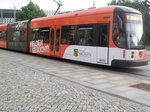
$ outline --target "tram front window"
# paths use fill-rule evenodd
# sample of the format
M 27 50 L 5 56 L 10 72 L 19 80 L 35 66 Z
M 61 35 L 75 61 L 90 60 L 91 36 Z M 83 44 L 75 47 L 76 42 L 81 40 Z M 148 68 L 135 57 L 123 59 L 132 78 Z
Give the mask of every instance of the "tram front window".
M 144 49 L 144 47 L 142 39 L 143 31 L 143 27 L 142 16 L 137 14 L 132 14 L 128 13 L 127 15 L 126 13 L 126 26 L 125 24 L 126 28 L 127 44 L 127 48 L 130 49 Z
M 124 23 L 125 19 L 124 17 L 124 13 L 116 13 L 114 14 L 113 25 L 113 40 L 116 45 L 117 46 L 121 48 L 126 48 L 126 44 L 125 31 L 125 27 Z
M 144 49 L 143 40 L 142 42 L 143 28 L 142 15 L 138 14 L 129 13 L 125 13 L 121 12 L 123 13 L 115 13 L 114 17 L 113 26 L 113 40 L 116 45 L 117 46 L 121 48 L 134 49 Z

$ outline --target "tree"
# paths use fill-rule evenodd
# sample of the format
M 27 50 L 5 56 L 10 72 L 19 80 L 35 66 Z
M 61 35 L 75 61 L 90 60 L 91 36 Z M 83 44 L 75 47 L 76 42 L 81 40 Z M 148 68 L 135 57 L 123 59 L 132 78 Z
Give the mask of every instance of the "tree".
M 17 21 L 20 20 L 26 20 L 34 18 L 46 16 L 46 15 L 43 10 L 41 10 L 39 6 L 35 4 L 31 1 L 30 1 L 28 5 L 21 8 L 21 10 L 17 12 L 16 17 Z
M 129 0 L 112 0 L 110 4 L 113 5 L 119 5 L 131 7 L 138 10 L 142 13 L 143 17 L 144 33 L 145 43 L 149 45 L 150 45 L 150 37 L 149 39 L 150 33 L 150 21 L 149 23 L 150 17 L 150 0 L 131 0 L 133 1 Z

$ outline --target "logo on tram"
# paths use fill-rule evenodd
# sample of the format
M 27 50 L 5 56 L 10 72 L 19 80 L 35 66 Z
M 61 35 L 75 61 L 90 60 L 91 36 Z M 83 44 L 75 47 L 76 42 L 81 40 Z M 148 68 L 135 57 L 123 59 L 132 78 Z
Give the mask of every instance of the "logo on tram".
M 77 57 L 78 57 L 78 49 L 74 49 L 74 56 Z

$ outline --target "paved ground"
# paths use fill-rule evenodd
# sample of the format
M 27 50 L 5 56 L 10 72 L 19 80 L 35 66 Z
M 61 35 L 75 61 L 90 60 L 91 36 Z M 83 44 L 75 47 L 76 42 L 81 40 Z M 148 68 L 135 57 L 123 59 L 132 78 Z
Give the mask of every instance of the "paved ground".
M 105 71 L 97 72 L 99 75 L 95 75 L 89 76 L 89 74 L 95 73 L 95 70 L 90 69 L 85 67 L 81 67 L 77 65 L 68 64 L 54 60 L 50 60 L 43 58 L 22 54 L 1 50 L 0 51 L 0 112 L 119 112 L 150 112 L 150 107 L 143 104 L 139 104 L 135 102 L 128 100 L 122 99 L 103 92 L 92 89 L 86 87 L 81 85 L 84 81 L 89 82 L 94 84 L 94 86 L 101 83 L 101 82 L 105 83 L 106 79 L 98 79 L 101 78 L 108 74 Z M 84 76 L 87 75 L 91 78 L 100 80 L 89 80 L 87 81 L 87 77 Z M 74 69 L 71 74 L 76 73 L 74 77 L 71 75 L 70 70 L 72 70 L 72 66 Z M 68 81 L 67 77 L 73 81 L 79 83 L 79 84 Z M 116 80 L 116 76 L 115 78 L 108 76 L 114 80 Z M 90 71 L 87 71 L 88 74 L 85 73 L 85 69 Z M 28 61 L 31 63 L 27 66 Z M 45 68 L 46 66 L 50 66 L 49 68 Z M 36 64 L 36 67 L 32 67 Z M 58 69 L 58 65 L 61 66 Z M 118 89 L 122 89 L 119 86 Z M 117 75 L 117 76 L 119 80 L 119 76 Z M 61 71 L 58 73 L 57 71 Z M 80 78 L 80 83 L 79 82 Z M 107 89 L 109 88 L 104 88 Z

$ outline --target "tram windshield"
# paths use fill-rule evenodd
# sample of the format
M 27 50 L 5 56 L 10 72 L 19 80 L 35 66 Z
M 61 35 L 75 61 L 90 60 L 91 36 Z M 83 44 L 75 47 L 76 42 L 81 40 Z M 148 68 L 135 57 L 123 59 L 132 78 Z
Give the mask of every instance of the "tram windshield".
M 132 49 L 143 49 L 144 47 L 142 39 L 143 31 L 143 26 L 142 17 L 141 15 L 133 14 L 128 14 L 130 13 L 126 14 L 126 26 L 125 24 L 126 28 L 127 44 L 127 48 Z
M 143 27 L 142 16 L 138 14 L 126 13 L 115 13 L 114 17 L 113 30 L 113 38 L 114 42 L 117 46 L 121 48 L 134 49 L 144 49 L 144 47 L 142 39 L 143 31 Z

